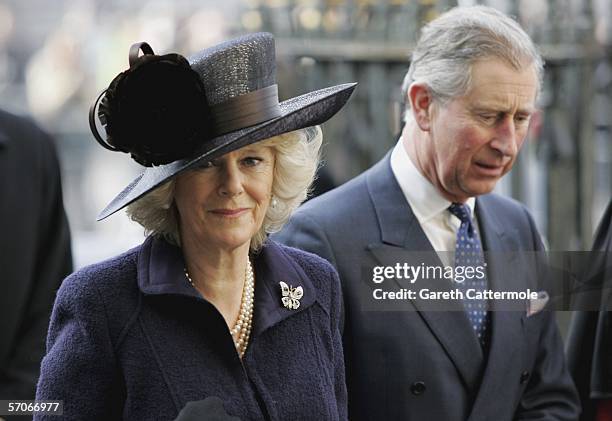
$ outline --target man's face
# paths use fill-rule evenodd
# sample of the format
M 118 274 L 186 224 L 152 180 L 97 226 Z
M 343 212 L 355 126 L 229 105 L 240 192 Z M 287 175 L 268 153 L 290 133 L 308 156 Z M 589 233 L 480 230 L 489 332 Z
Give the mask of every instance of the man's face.
M 434 102 L 431 107 L 429 138 L 418 146 L 420 165 L 426 176 L 446 198 L 454 202 L 464 202 L 467 198 L 491 192 L 499 179 L 511 169 L 527 134 L 530 117 L 535 112 L 535 101 L 538 83 L 535 70 L 532 65 L 518 71 L 499 59 L 485 59 L 472 64 L 471 88 L 466 94 L 443 105 Z

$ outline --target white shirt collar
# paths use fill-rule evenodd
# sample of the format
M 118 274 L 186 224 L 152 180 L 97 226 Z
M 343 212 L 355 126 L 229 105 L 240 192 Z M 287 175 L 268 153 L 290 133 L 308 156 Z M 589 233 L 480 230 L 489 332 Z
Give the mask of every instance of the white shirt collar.
M 451 203 L 441 195 L 431 182 L 421 174 L 412 161 L 403 145 L 402 137 L 400 137 L 391 154 L 390 162 L 392 171 L 403 193 L 418 221 L 423 223 L 447 210 Z M 474 218 L 475 198 L 471 197 L 465 202 L 469 206 L 472 218 Z

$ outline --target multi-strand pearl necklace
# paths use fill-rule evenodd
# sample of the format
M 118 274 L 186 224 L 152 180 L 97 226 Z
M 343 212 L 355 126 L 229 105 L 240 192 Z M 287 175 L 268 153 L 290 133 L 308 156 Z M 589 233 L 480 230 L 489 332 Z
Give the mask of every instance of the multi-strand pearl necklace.
M 252 265 L 248 258 L 243 289 L 239 314 L 238 318 L 234 326 L 230 331 L 237 351 L 241 359 L 246 351 L 250 337 L 252 325 L 254 302 L 254 285 L 255 283 Z M 184 268 L 185 275 L 190 284 L 195 288 L 195 286 L 186 268 Z

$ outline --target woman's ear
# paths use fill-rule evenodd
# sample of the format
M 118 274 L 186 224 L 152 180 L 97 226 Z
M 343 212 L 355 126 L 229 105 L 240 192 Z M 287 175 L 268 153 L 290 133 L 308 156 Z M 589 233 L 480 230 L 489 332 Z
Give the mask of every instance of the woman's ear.
M 433 101 L 433 98 L 427 85 L 420 83 L 413 83 L 409 88 L 407 94 L 408 98 L 407 99 L 410 103 L 410 110 L 407 112 L 411 112 L 414 119 L 417 124 L 422 131 L 429 131 L 431 127 L 431 117 Z

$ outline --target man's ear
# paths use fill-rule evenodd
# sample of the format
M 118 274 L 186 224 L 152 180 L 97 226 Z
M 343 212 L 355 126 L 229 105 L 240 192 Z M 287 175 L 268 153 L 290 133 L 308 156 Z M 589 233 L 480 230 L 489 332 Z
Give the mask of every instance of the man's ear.
M 429 131 L 431 127 L 431 119 L 433 98 L 429 90 L 428 86 L 422 83 L 413 83 L 409 88 L 407 94 L 408 98 L 407 99 L 410 103 L 411 109 L 408 111 L 411 112 L 415 121 L 422 131 Z

